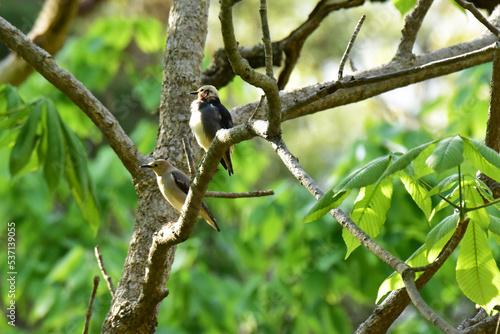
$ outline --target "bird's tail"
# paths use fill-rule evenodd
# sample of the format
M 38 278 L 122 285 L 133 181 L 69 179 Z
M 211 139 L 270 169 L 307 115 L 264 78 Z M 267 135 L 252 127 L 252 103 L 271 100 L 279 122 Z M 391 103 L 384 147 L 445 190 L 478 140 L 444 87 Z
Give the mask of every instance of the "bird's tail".
M 216 222 L 214 217 L 204 202 L 202 204 L 202 208 L 200 211 L 200 216 L 206 220 L 209 225 L 210 225 L 219 232 L 220 232 L 220 230 Z
M 234 150 L 234 145 L 232 145 L 225 153 L 222 158 L 220 162 L 225 169 L 228 170 L 229 176 L 230 176 L 234 173 L 231 159 L 231 155 Z

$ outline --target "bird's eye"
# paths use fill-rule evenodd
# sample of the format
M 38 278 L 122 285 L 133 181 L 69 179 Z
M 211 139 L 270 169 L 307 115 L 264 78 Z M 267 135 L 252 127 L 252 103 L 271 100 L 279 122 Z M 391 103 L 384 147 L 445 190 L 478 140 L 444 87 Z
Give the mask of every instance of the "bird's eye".
M 154 167 L 158 167 L 158 163 L 156 163 L 155 162 Z

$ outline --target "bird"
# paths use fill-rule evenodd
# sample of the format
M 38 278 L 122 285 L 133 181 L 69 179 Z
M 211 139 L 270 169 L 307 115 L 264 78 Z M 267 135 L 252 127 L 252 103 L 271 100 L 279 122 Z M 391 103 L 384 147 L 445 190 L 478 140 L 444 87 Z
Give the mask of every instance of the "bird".
M 189 190 L 190 180 L 187 175 L 167 161 L 163 159 L 159 159 L 147 164 L 139 167 L 152 169 L 157 174 L 157 182 L 160 190 L 165 199 L 178 211 L 181 212 Z M 216 222 L 214 217 L 204 202 L 202 202 L 202 205 L 198 216 L 204 218 L 208 224 L 218 231 L 221 232 Z
M 207 152 L 216 134 L 219 129 L 229 129 L 233 127 L 233 121 L 231 115 L 221 102 L 219 98 L 219 94 L 216 88 L 211 85 L 204 85 L 197 90 L 190 93 L 199 97 L 191 103 L 191 116 L 189 124 L 199 145 Z M 231 155 L 234 150 L 234 144 L 224 154 L 220 163 L 228 172 L 230 176 L 234 173 L 231 159 Z

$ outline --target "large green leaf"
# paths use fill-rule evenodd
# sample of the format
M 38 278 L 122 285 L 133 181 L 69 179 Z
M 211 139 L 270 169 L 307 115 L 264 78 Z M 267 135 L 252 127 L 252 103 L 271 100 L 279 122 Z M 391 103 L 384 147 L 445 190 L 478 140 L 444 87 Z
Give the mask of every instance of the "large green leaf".
M 393 159 L 390 164 L 381 177 L 382 179 L 389 176 L 397 172 L 406 168 L 425 150 L 432 144 L 436 141 L 432 141 L 418 146 L 410 150 L 404 154 L 400 156 L 396 155 L 393 155 Z
M 33 106 L 31 113 L 28 117 L 24 125 L 22 126 L 16 141 L 12 149 L 10 157 L 9 167 L 11 175 L 13 176 L 19 173 L 24 166 L 28 163 L 37 142 L 37 137 L 36 135 L 41 116 L 45 109 L 45 105 L 41 100 Z
M 460 288 L 469 299 L 483 307 L 490 313 L 494 306 L 500 304 L 500 271 L 498 268 L 488 244 L 486 236 L 479 224 L 471 222 L 460 245 L 460 251 L 457 263 L 457 282 Z
M 398 174 L 405 187 L 407 191 L 418 206 L 422 210 L 425 215 L 428 220 L 431 213 L 432 203 L 431 199 L 429 195 L 429 191 L 426 188 L 416 181 L 406 173 L 402 171 Z
M 464 150 L 462 138 L 457 135 L 456 136 L 445 138 L 439 141 L 431 155 L 427 158 L 426 162 L 427 166 L 434 170 L 438 174 L 443 172 L 451 168 L 456 167 L 462 163 L 464 159 L 463 156 L 463 150 Z
M 496 180 L 500 180 L 500 156 L 497 152 L 483 144 L 479 142 L 470 140 L 466 138 L 462 138 L 464 143 L 464 156 L 472 165 L 483 173 Z
M 447 216 L 430 231 L 426 238 L 425 244 L 427 249 L 432 249 L 435 244 L 440 241 L 452 231 L 456 228 L 459 218 L 459 214 L 460 213 L 456 212 L 450 216 Z
M 77 204 L 81 206 L 87 197 L 87 191 L 89 187 L 89 180 L 87 166 L 87 158 L 85 149 L 81 141 L 66 123 L 62 122 L 62 127 L 66 148 L 66 156 L 65 171 L 69 186 L 73 193 L 77 202 Z
M 54 189 L 58 184 L 60 180 L 64 175 L 65 163 L 65 153 L 64 140 L 61 125 L 61 120 L 55 107 L 51 101 L 46 101 L 46 106 L 45 129 L 44 134 L 47 143 L 45 155 L 44 168 L 43 170 L 45 179 L 46 179 L 49 185 L 50 189 Z
M 432 169 L 427 166 L 426 162 L 427 158 L 431 155 L 434 150 L 436 146 L 436 141 L 434 141 L 427 147 L 414 159 L 412 164 L 413 168 L 414 175 L 409 174 L 415 178 L 420 178 L 424 176 L 435 172 Z
M 484 200 L 478 191 L 473 182 L 466 182 L 463 188 L 463 194 L 465 201 L 465 205 L 468 209 L 480 206 L 484 204 Z M 490 216 L 485 208 L 481 208 L 473 211 L 468 211 L 467 214 L 471 219 L 473 221 L 479 224 L 482 228 L 486 230 L 490 222 Z
M 390 207 L 393 189 L 391 180 L 385 179 L 377 183 L 361 189 L 350 217 L 353 221 L 371 237 L 375 237 L 379 234 L 382 227 L 385 222 L 387 212 Z M 359 241 L 351 235 L 348 231 L 344 229 L 342 235 L 347 247 L 347 251 L 346 258 L 360 245 Z
M 348 195 L 350 192 L 350 190 L 345 190 L 335 193 L 333 189 L 331 189 L 321 198 L 317 202 L 309 211 L 304 219 L 304 223 L 311 222 L 317 220 L 322 217 L 328 212 L 332 209 L 338 207 Z
M 370 162 L 361 168 L 353 172 L 348 176 L 339 184 L 334 188 L 338 191 L 346 190 L 355 188 L 359 188 L 368 186 L 378 181 L 385 171 L 389 165 L 392 159 L 392 155 L 387 155 L 376 159 Z

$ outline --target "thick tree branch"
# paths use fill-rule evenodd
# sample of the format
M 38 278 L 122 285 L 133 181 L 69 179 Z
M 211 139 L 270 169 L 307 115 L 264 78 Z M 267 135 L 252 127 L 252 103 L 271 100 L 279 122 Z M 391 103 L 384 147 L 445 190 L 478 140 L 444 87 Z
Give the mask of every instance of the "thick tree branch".
M 406 66 L 399 62 L 392 61 L 380 67 L 356 73 L 350 78 L 372 78 L 359 86 L 360 82 L 344 85 L 343 89 L 337 91 L 333 94 L 319 93 L 322 88 L 333 85 L 335 81 L 327 83 L 317 84 L 290 91 L 284 92 L 280 95 L 283 108 L 283 120 L 288 120 L 339 106 L 357 102 L 397 88 L 402 87 L 418 82 L 452 73 L 490 61 L 493 57 L 494 47 L 490 46 L 496 41 L 496 37 L 490 34 L 471 41 L 417 56 L 410 66 Z M 243 123 L 255 109 L 259 102 L 257 101 L 233 109 L 232 113 L 235 124 Z M 497 24 L 500 9 L 497 9 L 489 20 Z M 390 75 L 401 70 L 408 71 L 406 76 L 398 75 L 391 79 Z M 385 76 L 383 81 L 377 81 L 376 76 Z M 343 81 L 344 84 L 350 79 L 346 77 Z M 259 118 L 263 116 L 259 113 L 254 117 Z M 315 93 L 317 96 L 308 101 Z M 266 108 L 265 102 L 262 109 Z M 447 61 L 448 58 L 454 59 Z
M 110 145 L 132 176 L 135 177 L 139 174 L 139 166 L 145 159 L 124 131 L 115 117 L 102 105 L 100 101 L 93 96 L 91 92 L 68 71 L 60 68 L 51 55 L 36 45 L 20 31 L 5 20 L 0 17 L 0 40 L 24 59 L 51 83 L 71 99 L 94 123 L 101 131 L 108 141 Z
M 395 60 L 398 59 L 404 60 L 409 59 L 413 57 L 412 51 L 419 31 L 425 16 L 432 4 L 433 0 L 418 0 L 418 1 L 412 12 L 408 14 L 405 18 L 405 23 L 404 27 L 402 31 L 402 37 L 395 56 Z

